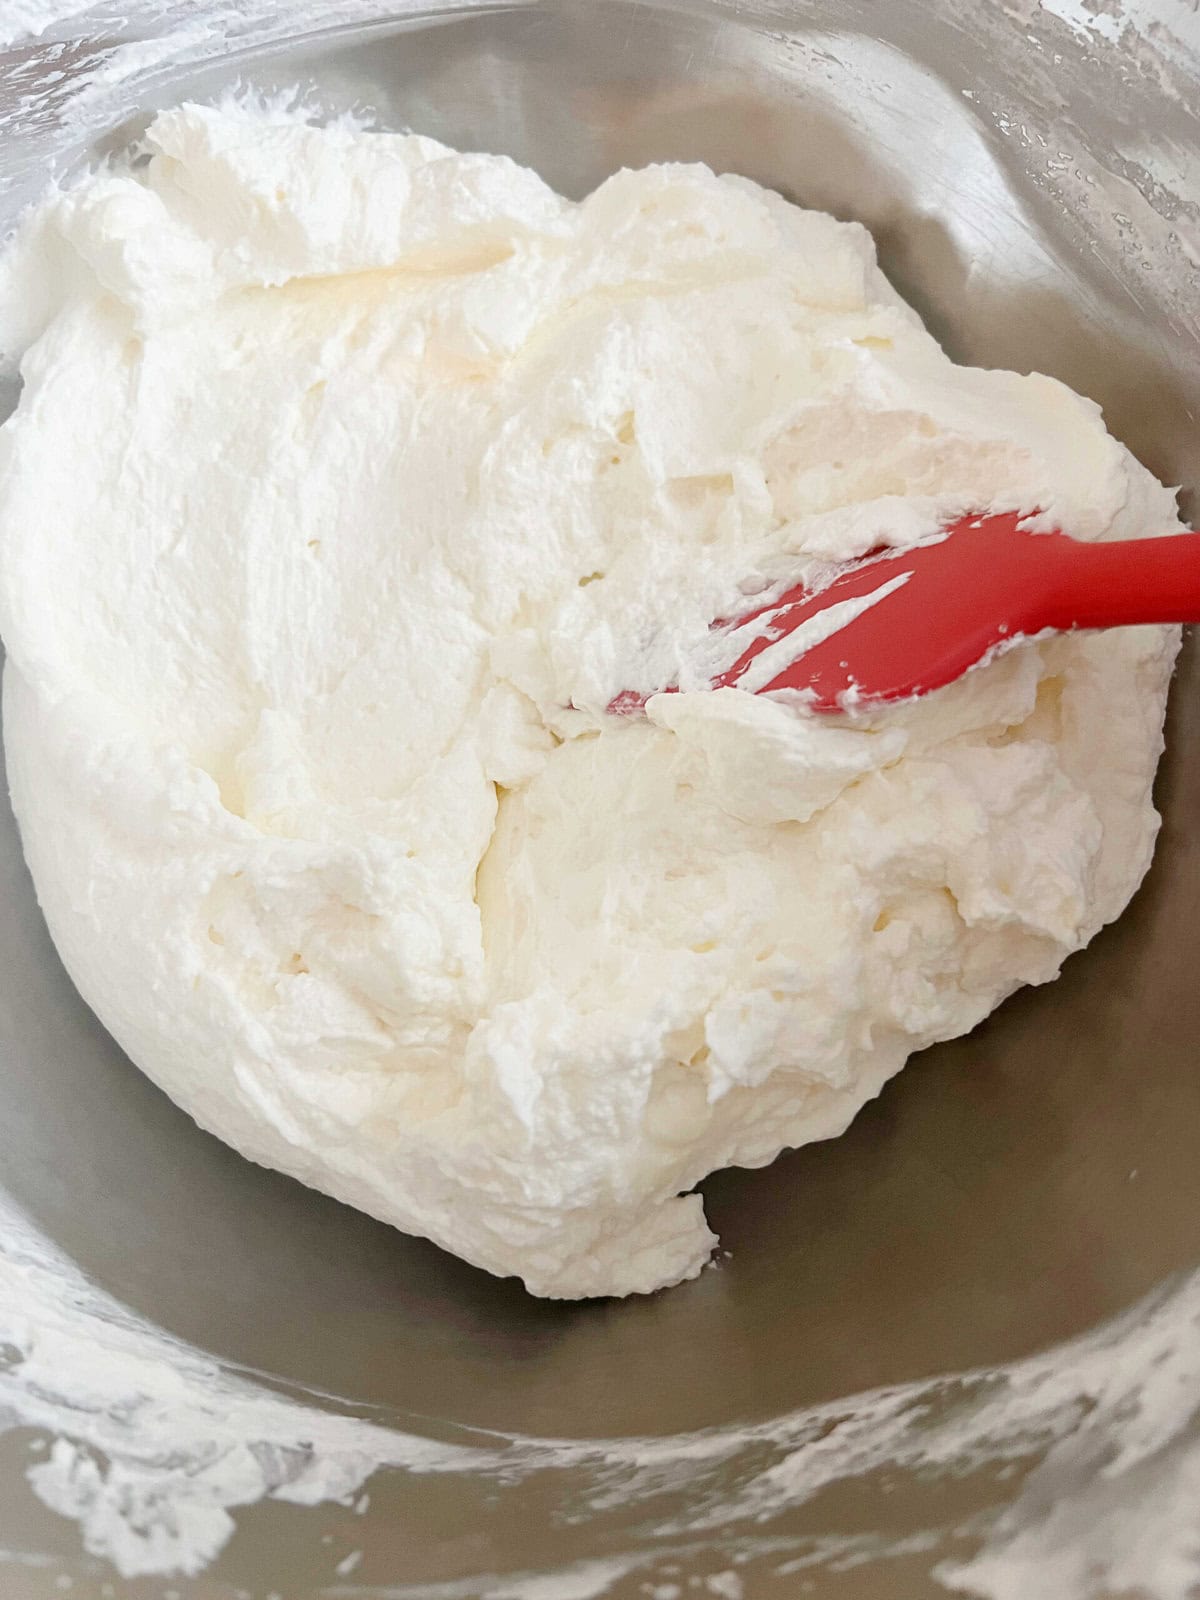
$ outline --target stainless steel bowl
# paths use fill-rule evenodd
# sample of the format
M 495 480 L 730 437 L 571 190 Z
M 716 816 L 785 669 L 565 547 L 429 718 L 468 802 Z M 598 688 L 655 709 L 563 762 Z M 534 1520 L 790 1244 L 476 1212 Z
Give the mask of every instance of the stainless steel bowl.
M 1054 1597 L 1184 1593 L 1199 1445 L 1189 1420 L 1200 1401 L 1192 1272 L 1200 1258 L 1200 992 L 1195 953 L 1200 870 L 1200 664 L 1188 649 L 1175 687 L 1160 797 L 1166 820 L 1156 864 L 1134 906 L 1051 986 L 1019 995 L 980 1030 L 913 1063 L 839 1140 L 706 1182 L 707 1210 L 727 1253 L 695 1282 L 643 1301 L 549 1305 L 238 1157 L 193 1125 L 125 1060 L 71 989 L 42 925 L 7 811 L 0 826 L 0 1177 L 14 1204 L 0 1262 L 0 1595 L 83 1597 L 520 1596 L 529 1600 L 726 1595 L 918 1600 L 960 1582 L 980 1593 Z M 506 4 L 99 3 L 0 54 L 0 199 L 6 223 L 54 171 L 128 142 L 151 107 L 244 84 L 268 91 L 310 85 L 315 104 L 514 156 L 577 196 L 622 164 L 685 158 L 740 172 L 874 230 L 884 266 L 960 360 L 1051 372 L 1102 403 L 1110 426 L 1167 482 L 1195 486 L 1200 385 L 1200 24 L 1185 0 L 944 0 L 519 0 Z M 203 1571 L 120 1576 L 95 1511 L 96 1486 L 137 1480 L 140 1418 L 115 1392 L 78 1400 L 87 1379 L 61 1349 L 74 1403 L 38 1408 L 22 1375 L 50 1314 L 26 1278 L 32 1229 L 109 1299 L 63 1298 L 62 1327 L 170 1339 L 181 1363 L 216 1361 L 234 1393 L 276 1396 L 294 1421 L 245 1440 L 263 1481 L 230 1509 L 238 1530 Z M 328 1418 L 365 1446 L 342 1484 L 347 1503 L 296 1504 Z M 69 1504 L 35 1474 L 59 1435 Z M 180 1475 L 209 1472 L 179 1411 Z M 168 1484 L 170 1464 L 144 1458 L 145 1483 Z M 226 1418 L 213 1421 L 213 1452 L 230 1444 Z

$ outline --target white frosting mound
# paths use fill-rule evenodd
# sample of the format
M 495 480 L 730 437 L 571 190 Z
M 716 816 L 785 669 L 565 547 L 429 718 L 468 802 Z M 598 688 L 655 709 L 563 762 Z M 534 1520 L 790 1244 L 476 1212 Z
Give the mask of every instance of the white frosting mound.
M 0 624 L 8 651 L 4 721 L 13 797 L 52 934 L 80 990 L 135 1061 L 199 1121 L 245 1153 L 548 1296 L 642 1293 L 697 1273 L 715 1243 L 693 1187 L 706 1173 L 839 1133 L 913 1050 L 971 1028 L 1019 984 L 1043 982 L 1126 903 L 1148 865 L 1157 821 L 1149 797 L 1176 634 L 1159 628 L 1027 644 L 924 702 L 848 724 L 735 690 L 655 698 L 645 719 L 606 716 L 611 695 L 671 683 L 711 620 L 823 560 L 922 537 L 959 512 L 1036 508 L 1083 539 L 1171 532 L 1175 501 L 1105 431 L 1097 408 L 1051 380 L 954 366 L 890 289 L 862 228 L 796 208 L 751 183 L 687 165 L 619 173 L 577 206 L 504 158 L 457 154 L 431 141 L 190 106 L 157 117 L 139 170 L 95 174 L 27 221 L 0 281 L 4 342 L 24 354 L 22 400 L 0 437 Z

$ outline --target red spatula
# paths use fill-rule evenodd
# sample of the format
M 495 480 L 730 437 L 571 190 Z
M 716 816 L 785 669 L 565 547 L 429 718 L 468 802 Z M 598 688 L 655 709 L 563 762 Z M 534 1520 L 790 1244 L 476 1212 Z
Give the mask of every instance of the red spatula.
M 965 517 L 934 539 L 904 550 L 877 553 L 846 564 L 815 591 L 801 586 L 739 617 L 713 624 L 742 653 L 709 681 L 708 687 L 740 686 L 755 693 L 801 690 L 811 710 L 830 713 L 912 698 L 947 685 L 998 649 L 1047 630 L 1095 629 L 1138 624 L 1200 621 L 1200 533 L 1133 541 L 1085 544 L 1059 532 L 1031 533 L 1017 514 Z M 644 707 L 649 694 L 625 690 L 609 704 L 610 713 L 629 713 Z M 815 623 L 793 641 L 797 629 Z

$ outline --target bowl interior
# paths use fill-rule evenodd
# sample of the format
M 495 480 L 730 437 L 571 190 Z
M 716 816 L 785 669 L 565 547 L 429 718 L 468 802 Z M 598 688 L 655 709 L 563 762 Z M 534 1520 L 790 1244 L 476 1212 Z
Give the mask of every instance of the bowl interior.
M 10 816 L 0 823 L 0 1165 L 16 1202 L 97 1283 L 137 1313 L 228 1363 L 414 1427 L 496 1430 L 582 1439 L 673 1433 L 762 1419 L 883 1385 L 1019 1359 L 1094 1326 L 1200 1258 L 1200 1076 L 1193 1070 L 1200 1011 L 1193 956 L 1194 907 L 1200 894 L 1200 661 L 1184 652 L 1159 798 L 1167 819 L 1155 868 L 1130 912 L 1047 988 L 1020 994 L 978 1031 L 916 1060 L 838 1141 L 784 1156 L 767 1170 L 719 1173 L 703 1186 L 724 1253 L 696 1282 L 643 1301 L 550 1305 L 242 1159 L 199 1130 L 125 1060 L 68 985 L 41 922 Z M 242 86 L 271 91 L 301 83 L 323 111 L 352 109 L 465 146 L 509 153 L 575 196 L 621 165 L 682 158 L 740 172 L 874 230 L 884 267 L 960 360 L 1051 372 L 1102 403 L 1110 426 L 1166 481 L 1187 484 L 1200 374 L 1179 220 L 1163 217 L 1173 151 L 1181 184 L 1200 144 L 1195 119 L 1148 76 L 1131 86 L 1119 57 L 1048 15 L 1024 33 L 1001 5 L 961 6 L 953 19 L 917 0 L 778 5 L 545 3 L 434 9 L 147 79 L 137 111 L 89 130 L 96 149 L 127 143 L 150 106 Z M 525 1533 L 485 1528 L 459 1559 L 446 1553 L 462 1532 L 463 1508 L 430 1486 L 362 1519 L 362 1541 L 382 1577 L 451 1581 L 502 1558 L 528 1567 L 553 1500 L 528 1502 Z M 319 1587 L 321 1557 L 296 1511 L 266 1507 L 207 1582 L 259 1582 L 291 1595 Z M 67 1560 L 79 1544 L 73 1530 L 22 1500 L 22 1538 Z M 1134 133 L 1157 150 L 1158 211 L 1130 176 Z M 906 1595 L 935 1592 L 927 1553 L 908 1571 Z M 877 1520 L 879 1499 L 822 1515 Z M 821 1594 L 873 1595 L 863 1574 Z

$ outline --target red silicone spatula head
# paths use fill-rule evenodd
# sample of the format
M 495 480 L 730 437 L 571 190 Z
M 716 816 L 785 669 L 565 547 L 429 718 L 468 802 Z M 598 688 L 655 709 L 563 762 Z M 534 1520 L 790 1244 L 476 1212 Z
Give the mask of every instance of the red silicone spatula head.
M 729 664 L 709 679 L 708 688 L 737 687 L 756 693 L 798 692 L 812 711 L 831 713 L 912 698 L 947 685 L 1000 648 L 1041 631 L 1200 619 L 1200 535 L 1105 543 L 1083 543 L 1056 532 L 1031 533 L 1017 513 L 963 518 L 935 538 L 905 550 L 877 553 L 846 565 L 816 591 L 797 587 L 735 619 L 714 625 L 729 639 Z M 649 693 L 629 690 L 613 698 L 609 711 L 630 712 L 645 706 Z

